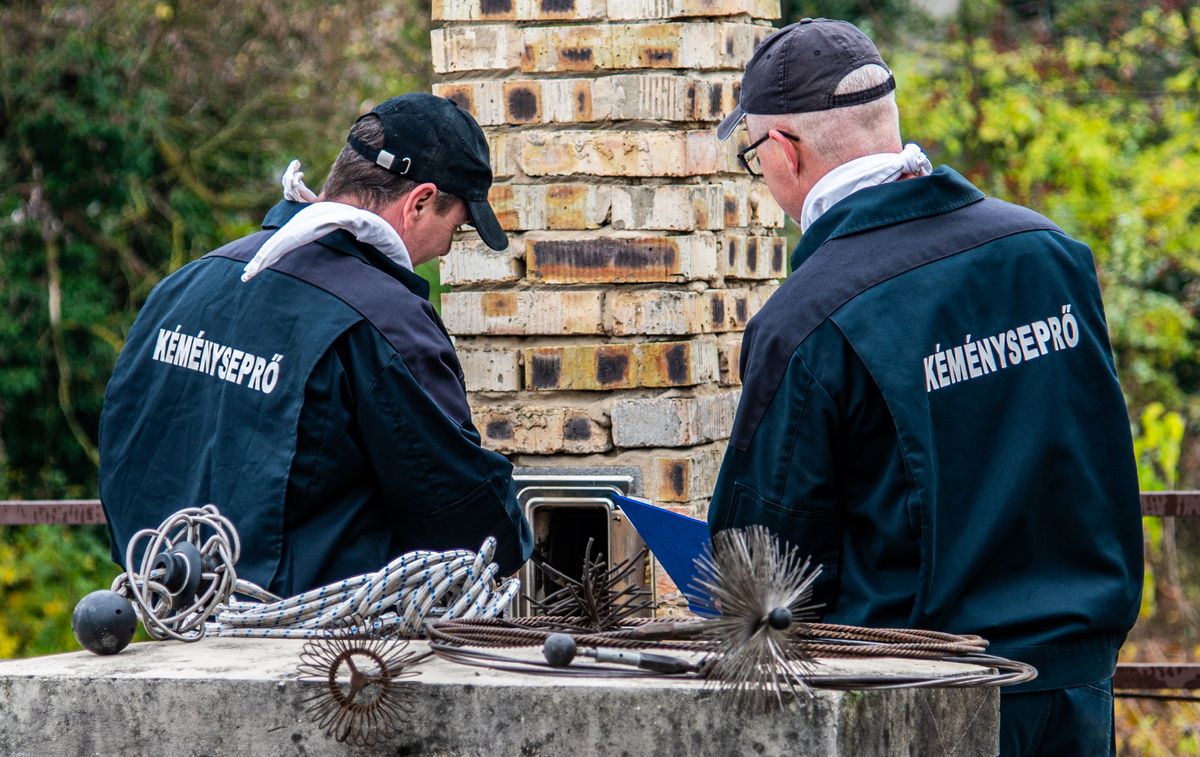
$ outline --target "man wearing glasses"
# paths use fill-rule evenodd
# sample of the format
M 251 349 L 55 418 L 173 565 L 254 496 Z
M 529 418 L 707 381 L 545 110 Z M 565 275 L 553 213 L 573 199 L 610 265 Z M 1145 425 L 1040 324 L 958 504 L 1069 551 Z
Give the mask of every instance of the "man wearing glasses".
M 130 332 L 108 387 L 101 422 L 100 485 L 116 562 L 124 565 L 126 545 L 137 530 L 157 525 L 180 507 L 215 503 L 237 526 L 242 545 L 237 574 L 285 597 L 348 577 L 376 571 L 400 553 L 418 549 L 478 548 L 488 535 L 498 540 L 495 558 L 504 574 L 519 568 L 531 551 L 531 532 L 515 500 L 511 466 L 503 456 L 483 448 L 469 412 L 461 368 L 448 335 L 428 299 L 429 285 L 411 269 L 448 252 L 455 229 L 470 221 L 490 248 L 505 249 L 508 241 L 486 199 L 492 178 L 486 141 L 476 121 L 449 101 L 425 93 L 390 99 L 355 122 L 316 202 L 282 202 L 269 212 L 262 231 L 234 241 L 164 279 L 151 294 Z
M 1129 423 L 1111 352 L 1094 264 L 1090 250 L 1032 211 L 989 198 L 949 167 L 933 169 L 917 145 L 901 146 L 893 77 L 869 39 L 846 22 L 804 19 L 765 39 L 746 68 L 738 107 L 717 129 L 723 140 L 744 120 L 751 144 L 738 155 L 747 171 L 763 179 L 775 199 L 804 232 L 791 260 L 792 274 L 747 326 L 742 351 L 743 394 L 709 512 L 711 530 L 763 523 L 823 567 L 816 592 L 826 621 L 866 626 L 927 628 L 986 636 L 992 653 L 1032 663 L 1040 672 L 1036 680 L 1002 692 L 1001 754 L 1103 755 L 1112 752 L 1112 676 L 1118 649 L 1137 615 L 1142 573 L 1140 510 Z

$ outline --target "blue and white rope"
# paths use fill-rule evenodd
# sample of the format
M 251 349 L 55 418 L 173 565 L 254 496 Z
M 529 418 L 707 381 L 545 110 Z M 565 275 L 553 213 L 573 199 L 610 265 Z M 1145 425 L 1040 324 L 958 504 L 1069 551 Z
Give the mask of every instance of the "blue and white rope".
M 498 543 L 488 536 L 478 553 L 463 549 L 444 551 L 415 551 L 399 556 L 375 573 L 353 577 L 289 598 L 280 598 L 253 583 L 237 578 L 234 567 L 241 550 L 236 529 L 213 505 L 178 511 L 157 528 L 140 531 L 129 544 L 126 565 L 134 565 L 134 555 L 142 552 L 141 570 L 120 574 L 112 588 L 130 599 L 152 638 L 195 641 L 207 635 L 268 638 L 309 638 L 326 636 L 331 632 L 356 632 L 351 623 L 368 622 L 374 630 L 409 637 L 421 636 L 426 618 L 494 618 L 504 613 L 521 588 L 519 578 L 497 581 L 498 566 L 492 560 Z M 205 560 L 200 596 L 185 607 L 172 607 L 170 594 L 161 582 L 163 571 L 152 569 L 157 555 L 186 540 L 198 547 Z
M 254 584 L 239 580 L 234 593 L 266 600 L 253 602 L 229 601 L 208 625 L 209 633 L 224 637 L 309 638 L 324 636 L 331 630 L 346 628 L 350 619 L 364 619 L 373 629 L 412 638 L 421 634 L 426 618 L 494 618 L 505 612 L 520 589 L 519 579 L 511 578 L 497 584 L 498 566 L 492 562 L 497 541 L 489 536 L 478 553 L 460 549 L 442 552 L 416 551 L 402 555 L 377 572 L 352 578 L 287 599 L 275 599 Z

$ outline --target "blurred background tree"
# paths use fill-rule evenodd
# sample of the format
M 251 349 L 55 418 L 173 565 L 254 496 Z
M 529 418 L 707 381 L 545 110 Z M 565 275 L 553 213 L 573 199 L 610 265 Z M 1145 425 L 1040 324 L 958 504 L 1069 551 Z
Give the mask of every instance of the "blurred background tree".
M 207 4 L 102 0 L 86 3 L 47 0 L 0 5 L 0 390 L 0 498 L 95 497 L 96 426 L 105 383 L 136 311 L 157 280 L 215 246 L 256 228 L 263 213 L 278 197 L 278 175 L 293 156 L 304 160 L 309 184 L 319 185 L 353 117 L 389 94 L 428 88 L 428 4 L 422 0 L 272 3 L 261 0 Z M 897 74 L 903 134 L 995 196 L 1034 207 L 1092 246 L 1099 264 L 1118 367 L 1130 404 L 1144 488 L 1200 486 L 1200 357 L 1197 353 L 1200 252 L 1200 7 L 1181 0 L 820 0 L 784 0 L 782 24 L 808 16 L 848 18 L 873 36 Z M 0 530 L 0 657 L 70 648 L 69 608 L 85 590 L 107 585 L 113 575 L 102 530 L 36 527 Z M 1150 522 L 1146 612 L 1128 650 L 1142 659 L 1191 657 L 1198 642 L 1193 610 L 1200 584 L 1193 560 L 1177 559 L 1200 548 L 1194 524 Z M 1196 747 L 1156 731 L 1180 713 L 1147 710 L 1124 727 L 1127 748 L 1152 753 Z

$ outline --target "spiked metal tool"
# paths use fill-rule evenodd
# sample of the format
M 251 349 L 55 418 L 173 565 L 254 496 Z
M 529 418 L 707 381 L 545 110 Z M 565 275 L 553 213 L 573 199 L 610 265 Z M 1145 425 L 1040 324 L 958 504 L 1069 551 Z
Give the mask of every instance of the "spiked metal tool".
M 818 605 L 811 604 L 813 583 L 820 573 L 820 566 L 810 570 L 810 560 L 800 558 L 798 551 L 783 544 L 762 525 L 718 532 L 711 547 L 697 559 L 699 587 L 711 596 L 722 615 L 704 623 L 703 636 L 714 643 L 707 665 L 707 676 L 731 696 L 735 708 L 743 712 L 761 712 L 783 704 L 785 694 L 792 697 L 809 691 L 802 678 L 813 673 L 813 656 L 805 649 L 798 633 L 803 623 L 814 620 Z
M 581 576 L 578 580 L 566 575 L 545 562 L 534 558 L 535 567 L 560 587 L 541 600 L 528 598 L 539 615 L 562 617 L 564 627 L 584 631 L 607 631 L 619 627 L 624 620 L 652 607 L 653 603 L 651 593 L 629 580 L 637 570 L 643 570 L 648 552 L 645 548 L 617 566 L 609 567 L 602 555 L 592 556 L 594 540 L 589 539 L 586 547 Z M 625 588 L 617 589 L 623 582 L 628 584 Z

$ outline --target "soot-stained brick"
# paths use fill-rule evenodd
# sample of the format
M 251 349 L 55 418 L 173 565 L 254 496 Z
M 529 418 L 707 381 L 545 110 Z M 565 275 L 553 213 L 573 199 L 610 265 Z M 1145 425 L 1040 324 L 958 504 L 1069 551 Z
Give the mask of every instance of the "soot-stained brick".
M 474 113 L 473 102 L 470 90 L 466 88 L 456 88 L 444 93 L 445 98 L 449 100 L 463 110 Z
M 772 272 L 777 273 L 782 273 L 784 266 L 784 262 L 785 241 L 782 239 L 777 239 L 773 241 L 772 264 Z
M 681 498 L 685 496 L 686 492 L 686 481 L 687 465 L 685 461 L 671 461 L 668 465 L 667 479 L 671 491 L 675 496 Z
M 757 270 L 758 239 L 754 237 L 750 237 L 747 241 L 746 250 L 746 258 L 747 270 L 752 272 Z
M 486 435 L 490 438 L 494 439 L 509 440 L 513 438 L 514 434 L 513 428 L 509 420 L 499 419 L 490 421 L 486 424 Z
M 668 48 L 647 48 L 642 50 L 640 56 L 643 63 L 650 65 L 673 62 L 675 58 L 675 52 Z M 695 97 L 694 84 L 689 91 L 689 106 L 694 108 Z
M 539 110 L 538 96 L 533 90 L 527 87 L 515 87 L 507 93 L 507 104 L 510 118 L 517 122 L 530 122 L 537 118 Z
M 734 266 L 736 254 L 736 241 L 733 239 L 729 239 L 727 245 L 728 262 L 731 267 Z
M 664 354 L 667 376 L 671 383 L 677 385 L 686 383 L 689 379 L 688 352 L 688 344 L 677 344 L 667 349 Z
M 575 10 L 575 0 L 541 0 L 540 5 L 541 10 L 546 13 L 566 13 Z
M 715 326 L 720 326 L 724 324 L 725 320 L 725 304 L 723 299 L 719 294 L 711 299 L 711 309 L 712 321 Z
M 679 253 L 675 243 L 666 239 L 597 239 L 593 240 L 546 240 L 533 242 L 533 251 L 537 269 L 544 278 L 556 278 L 590 280 L 607 280 L 612 277 L 640 280 L 655 280 L 675 271 Z
M 722 103 L 723 85 L 719 83 L 715 83 L 710 86 L 709 93 L 709 116 L 716 116 L 722 113 Z
M 495 15 L 506 14 L 511 12 L 513 8 L 512 0 L 480 0 L 480 8 L 482 15 L 486 16 Z
M 735 302 L 735 310 L 738 323 L 745 323 L 747 319 L 748 311 L 747 301 L 745 297 L 738 297 Z
M 544 355 L 535 355 L 531 356 L 530 369 L 530 380 L 532 389 L 550 389 L 558 387 L 560 382 L 562 367 L 560 354 Z
M 629 355 L 624 351 L 611 351 L 599 350 L 596 355 L 596 379 L 599 384 L 607 385 L 626 381 L 630 366 Z
M 582 47 L 580 48 L 564 48 L 559 50 L 559 54 L 568 61 L 575 63 L 586 63 L 592 61 L 593 57 L 593 53 L 592 48 Z
M 726 195 L 724 199 L 723 212 L 724 210 L 724 221 L 727 226 L 738 226 L 738 216 L 737 218 L 738 204 L 736 198 Z
M 564 427 L 563 435 L 565 440 L 570 441 L 585 441 L 591 438 L 592 434 L 592 423 L 588 418 L 582 417 L 574 417 L 567 421 Z

